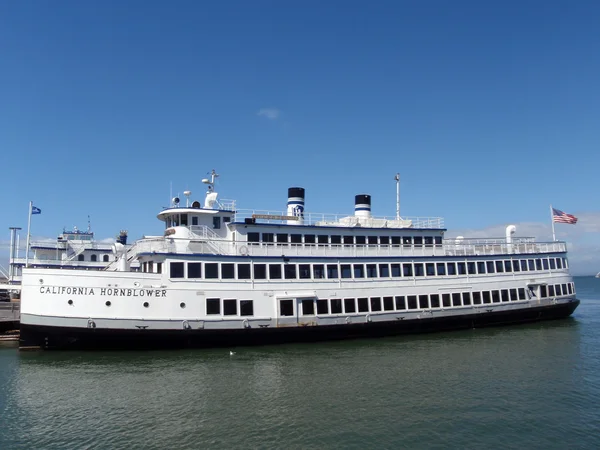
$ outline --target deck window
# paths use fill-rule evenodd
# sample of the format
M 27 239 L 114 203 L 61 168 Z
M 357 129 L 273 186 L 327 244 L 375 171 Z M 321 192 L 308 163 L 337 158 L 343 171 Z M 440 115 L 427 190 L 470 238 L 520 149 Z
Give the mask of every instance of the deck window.
M 220 313 L 220 299 L 218 298 L 207 298 L 206 303 L 206 314 L 209 315 L 219 315 Z
M 96 254 L 92 254 L 90 258 L 91 258 L 90 261 L 95 262 L 97 261 L 97 256 Z
M 184 276 L 184 263 L 182 262 L 171 262 L 170 265 L 170 277 L 173 278 L 183 278 Z
M 254 264 L 254 279 L 266 279 L 266 264 Z
M 511 260 L 505 260 L 504 263 L 504 271 L 508 273 L 512 272 L 512 264 Z
M 362 245 L 366 244 L 366 236 L 356 236 L 356 244 L 358 245 Z
M 294 300 L 288 299 L 283 299 L 279 301 L 280 305 L 280 316 L 293 316 L 294 314 Z
M 221 227 L 221 218 L 219 217 L 213 217 L 213 228 L 216 229 L 220 229 Z
M 440 306 L 440 299 L 439 294 L 431 294 L 430 296 L 430 300 L 431 308 L 439 308 Z
M 308 235 L 304 235 L 304 242 L 307 244 L 314 244 L 316 241 L 316 236 L 312 234 L 306 234 Z
M 296 265 L 294 264 L 285 264 L 284 267 L 284 275 L 285 279 L 296 279 L 297 277 L 296 269 Z
M 341 299 L 330 299 L 330 306 L 331 314 L 341 314 L 342 312 L 342 303 Z
M 562 262 L 561 258 L 556 258 L 556 265 L 558 269 L 562 269 Z
M 515 288 L 509 290 L 510 296 L 510 300 L 512 301 L 516 301 L 518 300 L 518 296 L 517 289 L 513 289 Z
M 390 264 L 383 264 L 383 263 L 378 265 L 379 267 L 379 277 L 383 278 L 387 278 L 390 276 L 389 265 Z
M 327 267 L 327 278 L 330 279 L 338 279 L 339 277 L 338 270 L 338 266 L 335 264 L 328 264 Z
M 322 264 L 317 264 L 313 265 L 313 278 L 316 279 L 324 279 L 325 277 L 325 266 Z
M 414 247 L 419 247 L 419 248 L 423 246 L 423 237 L 419 236 L 415 236 L 414 239 Z
M 282 272 L 281 265 L 279 264 L 269 264 L 269 278 L 272 279 L 281 279 L 282 277 Z
M 501 292 L 501 301 L 503 302 L 507 302 L 510 300 L 509 295 L 509 291 L 506 289 L 502 289 Z
M 262 233 L 262 241 L 265 243 L 273 243 L 274 241 L 275 236 L 274 233 Z
M 368 236 L 367 239 L 367 243 L 370 245 L 377 245 L 378 243 L 378 237 L 376 236 Z
M 424 268 L 423 263 L 414 263 L 414 272 L 415 276 L 424 276 Z
M 521 271 L 528 271 L 527 262 L 527 260 L 520 260 L 520 263 Z
M 435 265 L 434 263 L 426 263 L 426 275 L 429 276 L 436 276 Z
M 562 295 L 559 293 L 560 285 L 556 285 L 556 292 L 555 290 L 555 286 L 553 285 L 549 285 L 548 288 L 548 293 L 549 297 L 552 297 Z
M 329 240 L 329 236 L 327 235 L 319 235 L 318 234 L 317 239 L 318 244 L 328 244 Z
M 474 274 L 476 274 L 476 267 L 475 262 L 467 262 L 467 273 L 471 275 Z
M 329 307 L 327 299 L 320 299 L 316 301 L 317 305 L 317 314 L 321 315 L 322 314 L 329 314 Z
M 500 303 L 500 294 L 498 290 L 493 290 L 492 293 L 492 302 L 495 303 Z
M 452 306 L 460 306 L 462 305 L 461 300 L 461 294 L 459 293 L 452 293 Z
M 352 274 L 351 272 L 351 268 L 350 264 L 341 264 L 340 266 L 341 274 L 341 278 L 351 278 Z
M 156 265 L 156 273 L 160 274 L 161 272 L 162 274 L 162 264 L 161 262 L 157 262 Z
M 460 275 L 465 275 L 466 273 L 466 264 L 463 262 L 458 262 L 457 265 L 457 273 Z
M 105 254 L 104 256 L 103 254 L 103 262 L 109 262 L 109 255 Z
M 401 237 L 399 236 L 392 236 L 391 239 L 391 245 L 394 247 L 399 247 L 401 244 Z
M 343 243 L 346 245 L 350 245 L 354 244 L 354 236 L 350 235 L 351 236 L 345 235 L 347 236 L 343 236 Z
M 368 298 L 359 298 L 357 299 L 358 305 L 358 312 L 368 312 L 369 310 L 369 303 Z
M 476 292 L 472 292 L 472 297 L 474 306 L 475 305 L 480 305 L 482 302 L 481 293 L 478 291 L 474 291 Z
M 428 295 L 419 295 L 419 309 L 428 309 L 429 307 L 429 300 Z
M 542 259 L 543 269 L 545 270 L 549 270 L 549 265 L 548 260 L 549 259 L 546 258 Z
M 221 274 L 223 279 L 234 279 L 235 277 L 234 264 L 232 263 L 222 263 L 221 266 Z
M 84 261 L 85 259 L 84 255 L 83 254 L 79 254 L 81 255 L 78 255 L 78 261 Z
M 251 273 L 250 264 L 246 263 L 242 263 L 244 264 L 238 264 L 237 268 L 238 272 L 238 279 L 251 279 Z
M 311 279 L 310 264 L 299 264 L 298 269 L 298 274 L 300 279 Z
M 291 234 L 290 237 L 290 242 L 294 244 L 297 244 L 302 243 L 302 235 L 300 234 Z
M 542 270 L 542 266 L 541 259 L 535 259 L 535 262 L 536 270 L 540 271 Z
M 518 260 L 513 260 L 512 263 L 513 267 L 513 271 L 516 272 L 520 272 L 520 265 Z
M 441 247 L 442 245 L 442 237 L 440 236 L 435 236 L 434 238 L 434 242 L 436 247 Z
M 463 305 L 471 305 L 471 296 L 470 292 L 464 292 L 463 291 L 462 296 Z
M 491 296 L 489 291 L 483 291 L 482 293 L 483 303 L 486 304 L 490 304 L 491 302 Z
M 197 226 L 198 224 L 198 216 L 192 216 L 192 226 Z
M 504 269 L 502 261 L 495 261 L 496 274 L 497 273 L 503 273 L 504 271 Z
M 451 307 L 451 297 L 449 293 L 446 293 L 442 294 L 442 305 L 444 308 L 449 307 Z
M 383 297 L 383 306 L 385 311 L 393 311 L 394 309 L 394 301 L 393 297 L 389 296 L 387 297 Z
M 401 311 L 406 309 L 405 297 L 403 296 L 396 296 L 395 299 L 395 308 L 397 311 Z
M 240 300 L 240 315 L 243 316 L 252 316 L 254 315 L 253 310 L 253 300 Z
M 403 276 L 406 277 L 412 277 L 413 274 L 412 269 L 412 264 L 410 263 L 404 263 L 402 264 L 403 270 Z
M 341 244 L 341 236 L 339 235 L 332 235 L 331 238 L 331 244 L 333 244 L 337 245 Z
M 523 288 L 518 288 L 518 299 L 521 300 L 525 300 L 526 298 L 525 289 Z
M 314 300 L 312 299 L 304 299 L 301 301 L 302 305 L 302 315 L 315 315 L 315 309 Z
M 542 298 L 544 298 L 548 297 L 548 294 L 547 285 L 541 285 L 540 288 L 540 294 Z
M 409 295 L 411 296 L 407 296 L 407 306 L 409 310 L 416 309 L 418 308 L 417 297 L 416 295 Z
M 442 276 L 446 275 L 446 267 L 445 263 L 441 262 L 443 263 L 436 263 L 437 273 L 438 276 Z
M 279 233 L 277 234 L 276 235 L 278 244 L 287 244 L 288 242 L 288 234 L 284 233 Z
M 450 275 L 456 275 L 456 263 L 452 262 L 448 262 L 447 265 L 447 274 Z
M 378 274 L 377 273 L 377 265 L 375 264 L 367 264 L 366 267 L 366 272 L 367 278 L 377 278 Z
M 486 266 L 488 275 L 489 274 L 491 274 L 495 273 L 495 266 L 493 261 L 486 261 Z
M 374 297 L 370 298 L 371 311 L 373 312 L 377 312 L 381 311 L 382 307 L 381 302 L 381 298 L 379 297 Z
M 392 263 L 391 265 L 390 263 L 391 272 L 391 276 L 394 277 L 401 277 L 401 266 L 400 264 Z
M 260 233 L 256 232 L 249 232 L 247 235 L 247 241 L 253 243 L 260 242 Z
M 528 259 L 528 265 L 529 271 L 535 271 L 535 263 L 533 259 Z
M 486 272 L 486 266 L 484 261 L 477 261 L 477 273 L 480 274 L 485 274 Z
M 188 214 L 181 214 L 180 217 L 181 221 L 181 225 L 183 226 L 187 226 L 188 224 Z
M 354 278 L 364 278 L 364 265 L 362 264 L 355 264 L 353 265 L 354 273 Z
M 556 262 L 555 258 L 550 258 L 549 261 L 550 265 L 550 269 L 553 270 L 557 269 L 556 268 Z
M 219 278 L 219 267 L 218 263 L 205 263 L 204 271 L 205 273 L 205 278 L 210 279 L 215 279 Z
M 188 278 L 201 278 L 202 276 L 202 264 L 198 262 L 190 262 L 192 263 L 188 263 L 188 268 L 187 266 L 188 274 Z
M 405 247 L 410 247 L 412 244 L 412 237 L 408 236 L 404 236 L 403 238 L 402 236 L 402 243 L 404 246 Z
M 223 300 L 223 315 L 228 316 L 233 315 L 237 315 L 237 300 L 233 299 L 227 299 Z
M 346 314 L 351 313 L 355 313 L 356 311 L 355 299 L 353 298 L 345 298 L 344 301 L 344 310 Z
M 426 247 L 433 247 L 433 237 L 431 236 L 425 236 L 424 239 L 424 243 Z
M 389 245 L 390 239 L 389 241 L 389 236 L 381 236 L 380 235 L 379 240 L 380 245 Z

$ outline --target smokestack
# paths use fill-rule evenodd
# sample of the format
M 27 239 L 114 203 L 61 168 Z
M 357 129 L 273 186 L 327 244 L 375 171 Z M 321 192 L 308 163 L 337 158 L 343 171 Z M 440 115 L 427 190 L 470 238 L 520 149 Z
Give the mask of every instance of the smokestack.
M 304 216 L 305 189 L 300 187 L 292 187 L 288 189 L 287 214 L 289 216 L 293 216 L 298 218 L 298 220 L 288 220 L 288 224 L 303 224 Z
M 367 194 L 361 194 L 355 196 L 355 217 L 371 217 L 371 196 Z

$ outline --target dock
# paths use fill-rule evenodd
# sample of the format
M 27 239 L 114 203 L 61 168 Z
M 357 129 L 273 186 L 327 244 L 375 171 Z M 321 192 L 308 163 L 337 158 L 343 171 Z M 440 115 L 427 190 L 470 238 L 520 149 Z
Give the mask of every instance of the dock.
M 0 302 L 0 335 L 12 330 L 18 330 L 20 321 L 20 302 Z

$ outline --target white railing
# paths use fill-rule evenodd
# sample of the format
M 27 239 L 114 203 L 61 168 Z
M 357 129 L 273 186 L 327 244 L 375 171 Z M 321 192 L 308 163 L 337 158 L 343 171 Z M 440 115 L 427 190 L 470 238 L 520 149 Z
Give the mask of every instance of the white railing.
M 347 226 L 347 220 L 356 220 L 366 227 L 389 228 L 416 228 L 439 229 L 444 227 L 444 222 L 442 217 L 403 217 L 399 220 L 394 217 L 381 217 L 359 218 L 350 214 L 305 213 L 303 219 L 303 225 L 328 226 Z M 257 221 L 261 223 L 269 223 L 278 224 L 287 223 L 286 220 L 277 219 L 277 217 L 288 216 L 287 212 L 282 211 L 260 210 L 249 210 L 243 209 L 236 211 L 235 218 L 235 222 L 242 222 L 246 219 L 251 219 L 255 216 L 261 216 Z M 271 216 L 274 218 L 265 218 L 265 216 Z

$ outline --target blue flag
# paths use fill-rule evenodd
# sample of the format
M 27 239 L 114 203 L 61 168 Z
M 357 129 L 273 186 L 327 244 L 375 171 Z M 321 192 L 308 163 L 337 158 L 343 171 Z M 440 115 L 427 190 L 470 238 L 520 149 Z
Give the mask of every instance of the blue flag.
M 41 214 L 41 209 L 32 205 L 31 215 L 32 214 Z

